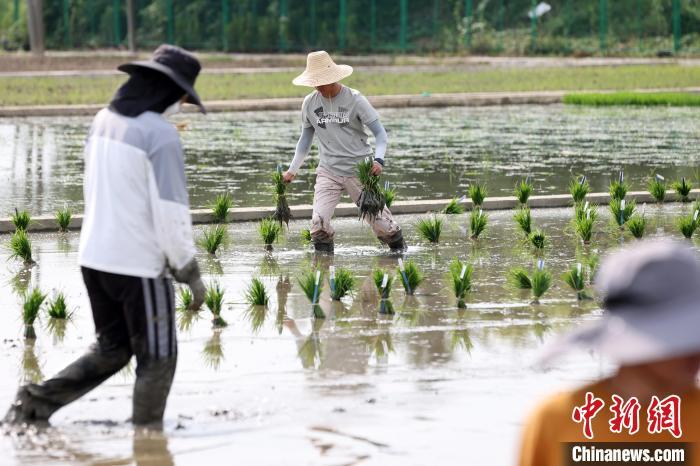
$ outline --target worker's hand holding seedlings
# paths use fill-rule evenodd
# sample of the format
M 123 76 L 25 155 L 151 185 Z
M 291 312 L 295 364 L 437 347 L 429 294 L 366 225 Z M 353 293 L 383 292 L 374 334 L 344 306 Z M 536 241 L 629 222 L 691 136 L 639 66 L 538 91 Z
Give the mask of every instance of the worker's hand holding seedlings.
M 201 307 L 205 300 L 206 288 L 202 280 L 198 264 L 195 258 L 193 258 L 183 267 L 178 271 L 173 270 L 172 274 L 177 282 L 187 284 L 192 293 L 192 302 L 188 308 L 191 311 L 198 311 Z

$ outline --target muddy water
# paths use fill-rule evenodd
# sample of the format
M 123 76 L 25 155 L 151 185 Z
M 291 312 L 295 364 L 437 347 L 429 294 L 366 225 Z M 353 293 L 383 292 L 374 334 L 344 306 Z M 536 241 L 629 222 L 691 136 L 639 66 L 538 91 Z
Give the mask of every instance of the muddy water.
M 128 423 L 134 363 L 103 385 L 53 416 L 51 429 L 0 435 L 1 464 L 115 464 L 182 465 L 221 464 L 226 458 L 244 464 L 512 464 L 517 452 L 517 439 L 523 418 L 539 398 L 554 390 L 583 383 L 607 374 L 612 368 L 599 355 L 581 352 L 570 355 L 545 372 L 531 367 L 542 347 L 568 328 L 600 316 L 594 301 L 578 302 L 559 277 L 581 258 L 633 240 L 618 235 L 603 211 L 596 242 L 584 249 L 568 233 L 568 210 L 535 210 L 535 221 L 552 240 L 544 256 L 555 283 L 539 305 L 530 304 L 529 296 L 506 286 L 506 271 L 515 265 L 530 266 L 536 257 L 513 226 L 510 212 L 493 212 L 485 238 L 471 243 L 465 235 L 466 216 L 449 216 L 440 246 L 423 245 L 415 235 L 415 217 L 399 217 L 411 245 L 407 255 L 415 260 L 427 277 L 414 298 L 407 298 L 397 282 L 391 297 L 397 312 L 394 316 L 378 315 L 378 297 L 368 276 L 374 268 L 395 268 L 396 258 L 384 253 L 368 229 L 352 219 L 337 220 L 338 239 L 334 265 L 350 268 L 359 278 L 357 293 L 341 302 L 331 302 L 325 290 L 320 301 L 328 318 L 314 322 L 308 301 L 295 281 L 302 269 L 316 265 L 325 269 L 332 261 L 317 258 L 298 240 L 304 222 L 292 222 L 288 235 L 269 254 L 262 249 L 253 224 L 230 225 L 230 242 L 217 259 L 199 256 L 208 281 L 218 280 L 226 291 L 224 317 L 230 326 L 213 331 L 209 314 L 179 315 L 179 364 L 162 434 L 133 432 Z M 79 355 L 92 338 L 90 312 L 76 263 L 77 234 L 61 235 L 33 235 L 37 265 L 28 271 L 8 261 L 0 270 L 5 292 L 0 295 L 0 378 L 0 409 L 7 407 L 19 382 L 43 380 Z M 75 314 L 62 329 L 43 315 L 36 326 L 38 337 L 34 343 L 24 341 L 17 292 L 28 285 L 66 292 Z M 455 254 L 474 263 L 474 288 L 465 310 L 458 311 L 444 272 Z M 677 205 L 646 209 L 649 235 L 679 236 L 672 226 L 673 218 L 683 209 Z M 251 276 L 261 276 L 271 297 L 268 309 L 250 309 L 244 302 L 244 290 Z
M 531 175 L 538 193 L 560 193 L 566 190 L 571 173 L 587 173 L 595 190 L 606 190 L 610 177 L 622 167 L 635 189 L 645 189 L 647 176 L 651 170 L 659 170 L 668 177 L 693 176 L 697 165 L 700 136 L 696 128 L 697 110 L 684 108 L 652 109 L 611 108 L 599 109 L 556 106 L 505 106 L 478 108 L 409 109 L 384 109 L 381 113 L 391 139 L 386 178 L 397 186 L 399 199 L 447 198 L 464 192 L 467 185 L 474 180 L 487 181 L 491 195 L 506 195 L 511 193 L 515 177 Z M 272 201 L 267 179 L 278 163 L 287 164 L 292 156 L 300 125 L 298 112 L 252 112 L 244 113 L 178 116 L 178 122 L 188 121 L 188 129 L 182 133 L 186 154 L 192 204 L 196 207 L 208 206 L 217 192 L 232 191 L 237 206 L 269 205 Z M 90 118 L 50 118 L 0 119 L 0 217 L 16 207 L 28 207 L 34 214 L 51 213 L 67 204 L 76 211 L 82 211 L 82 147 Z M 290 203 L 304 203 L 311 201 L 313 177 L 308 162 L 290 191 Z

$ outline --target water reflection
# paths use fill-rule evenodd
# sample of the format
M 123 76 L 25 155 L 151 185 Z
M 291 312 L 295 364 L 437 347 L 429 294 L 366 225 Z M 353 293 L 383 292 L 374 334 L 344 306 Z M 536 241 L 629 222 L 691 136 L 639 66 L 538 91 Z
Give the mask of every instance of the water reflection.
M 36 339 L 24 339 L 24 350 L 22 356 L 22 373 L 21 384 L 32 383 L 38 383 L 42 381 L 44 377 L 39 359 L 37 356 L 35 349 Z
M 221 341 L 221 329 L 213 329 L 211 337 L 206 342 L 202 352 L 203 359 L 207 367 L 208 367 L 214 370 L 218 370 L 225 357 L 223 345 Z

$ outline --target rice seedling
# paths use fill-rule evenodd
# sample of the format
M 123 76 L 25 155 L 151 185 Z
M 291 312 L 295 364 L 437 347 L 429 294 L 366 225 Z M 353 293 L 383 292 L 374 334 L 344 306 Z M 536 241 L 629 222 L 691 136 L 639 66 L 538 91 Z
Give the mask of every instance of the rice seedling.
M 528 237 L 532 230 L 532 221 L 530 208 L 526 206 L 523 206 L 516 210 L 513 218 L 523 233 Z
M 624 172 L 620 171 L 618 179 L 611 181 L 609 188 L 609 193 L 611 200 L 623 200 L 629 190 L 629 185 L 624 179 Z
M 10 258 L 15 259 L 21 259 L 27 265 L 35 264 L 32 258 L 32 244 L 25 230 L 17 229 L 10 239 L 9 246 L 11 253 Z
M 550 272 L 544 269 L 544 261 L 540 260 L 535 271 L 533 273 L 531 278 L 532 286 L 533 303 L 539 303 L 539 299 L 549 290 L 552 280 L 552 276 Z
M 589 275 L 589 283 L 593 283 L 597 272 L 600 261 L 600 257 L 598 254 L 592 253 L 588 258 L 586 262 L 588 267 Z
M 470 185 L 468 189 L 468 194 L 472 201 L 475 207 L 481 207 L 487 195 L 487 191 L 486 186 L 481 184 L 477 182 Z
M 579 300 L 587 299 L 589 298 L 585 291 L 586 282 L 585 280 L 585 276 L 582 263 L 578 263 L 577 265 L 572 267 L 571 269 L 564 273 L 563 278 L 566 283 L 576 292 L 577 298 Z
M 189 287 L 184 286 L 179 288 L 178 299 L 179 303 L 177 307 L 178 311 L 184 312 L 188 311 L 193 302 L 193 295 Z
M 395 278 L 385 271 L 380 269 L 378 269 L 373 272 L 373 279 L 378 292 L 383 300 L 389 298 L 392 287 Z
M 424 218 L 419 220 L 417 224 L 417 228 L 421 237 L 426 240 L 432 243 L 438 243 L 442 231 L 442 227 L 443 223 L 442 219 L 433 216 L 432 218 Z
M 70 317 L 64 293 L 58 292 L 47 304 L 47 311 L 50 318 L 55 319 L 60 319 L 64 320 Z
M 581 203 L 575 204 L 574 208 L 575 212 L 575 216 L 574 221 L 585 218 L 591 219 L 594 223 L 597 219 L 598 211 L 598 206 L 594 204 L 590 204 L 587 200 L 585 203 Z
M 220 246 L 223 244 L 226 234 L 226 228 L 222 225 L 216 225 L 205 229 L 201 238 L 199 239 L 198 244 L 211 255 L 215 255 Z
M 541 250 L 545 248 L 548 242 L 547 238 L 545 233 L 539 229 L 532 231 L 528 237 L 530 242 L 537 250 Z
M 311 237 L 311 233 L 309 229 L 302 229 L 300 235 L 303 244 L 307 245 L 311 243 L 312 239 Z
M 22 230 L 26 231 L 28 227 L 31 222 L 30 214 L 26 210 L 20 211 L 16 208 L 14 209 L 15 213 L 11 216 L 11 220 L 16 230 Z
M 646 217 L 642 214 L 635 214 L 631 216 L 627 223 L 627 227 L 630 232 L 636 239 L 640 239 L 644 236 L 646 225 Z
M 66 206 L 62 209 L 58 210 L 55 214 L 55 218 L 60 232 L 67 232 L 69 228 L 72 218 L 72 212 Z
M 654 177 L 650 178 L 648 185 L 648 190 L 657 203 L 662 203 L 665 199 L 667 187 L 664 177 L 657 173 Z
M 623 227 L 631 217 L 635 210 L 636 203 L 633 200 L 628 202 L 624 199 L 611 199 L 609 207 L 610 209 L 611 215 L 618 226 Z
M 459 198 L 454 198 L 442 209 L 441 213 L 449 215 L 456 215 L 464 213 L 464 208 L 461 204 Z
M 311 303 L 314 317 L 318 319 L 324 319 L 325 315 L 318 302 L 319 297 L 321 293 L 323 285 L 322 272 L 319 270 L 314 271 L 310 270 L 305 272 L 298 278 L 298 282 L 304 293 Z
M 250 305 L 255 306 L 267 306 L 269 301 L 269 297 L 263 282 L 258 278 L 253 278 L 245 293 L 246 300 Z
M 413 295 L 417 287 L 421 284 L 424 279 L 424 277 L 411 258 L 404 263 L 402 259 L 398 259 L 398 272 L 402 278 L 402 282 L 405 290 L 408 295 Z
M 371 172 L 374 162 L 369 158 L 365 158 L 365 160 L 359 163 L 357 169 L 358 177 L 362 186 L 362 192 L 357 203 L 359 210 L 359 216 L 360 220 L 364 220 L 373 221 L 381 213 L 385 206 L 385 200 L 381 189 L 379 185 L 379 177 L 372 174 Z
M 382 192 L 384 196 L 385 200 L 385 204 L 387 208 L 391 207 L 396 197 L 396 192 L 395 187 L 391 186 L 390 185 L 388 181 L 386 181 Z
M 228 213 L 233 205 L 232 195 L 228 192 L 217 196 L 214 203 L 212 207 L 212 214 L 214 222 L 220 223 L 224 223 L 227 221 Z
M 287 184 L 284 182 L 281 168 L 279 165 L 274 173 L 273 171 L 272 178 L 274 189 L 274 198 L 276 205 L 276 209 L 273 217 L 280 225 L 284 222 L 289 227 L 289 221 L 292 217 L 291 211 L 286 196 Z
M 692 189 L 692 183 L 686 180 L 683 176 L 680 181 L 673 182 L 671 186 L 676 192 L 680 198 L 680 202 L 690 202 L 689 195 Z
M 488 219 L 487 215 L 480 209 L 475 209 L 471 211 L 470 219 L 470 223 L 471 239 L 477 240 L 481 234 L 485 231 L 487 227 Z
M 533 186 L 530 182 L 528 177 L 526 179 L 516 183 L 514 190 L 514 194 L 516 198 L 521 205 L 526 205 L 529 198 L 533 191 Z
M 259 225 L 258 230 L 262 240 L 265 245 L 266 249 L 272 250 L 272 245 L 277 241 L 279 236 L 281 232 L 281 225 L 278 221 L 271 217 L 267 217 L 262 220 Z
M 471 291 L 472 283 L 473 265 L 463 263 L 455 256 L 450 266 L 450 272 L 452 289 L 458 301 L 458 308 L 462 309 L 466 307 L 465 299 L 467 294 Z
M 329 270 L 329 281 L 331 294 L 331 298 L 336 301 L 340 300 L 355 289 L 356 281 L 351 271 L 345 268 L 339 268 L 336 270 L 334 266 L 331 266 Z
M 382 299 L 380 302 L 379 312 L 380 314 L 389 315 L 393 315 L 395 314 L 395 310 L 392 301 L 389 299 Z
M 517 267 L 510 270 L 508 274 L 508 282 L 513 286 L 518 289 L 532 289 L 532 282 L 529 274 L 527 270 L 521 267 Z
M 32 291 L 25 293 L 23 297 L 23 311 L 22 315 L 25 326 L 25 337 L 30 339 L 37 338 L 33 327 L 35 321 L 39 314 L 40 309 L 46 297 L 46 294 L 42 293 L 39 288 L 34 288 Z
M 207 288 L 205 296 L 205 304 L 213 315 L 213 324 L 214 328 L 225 327 L 229 324 L 222 318 L 221 313 L 223 309 L 223 303 L 225 290 L 221 287 L 219 283 L 215 281 Z
M 698 226 L 698 212 L 700 212 L 697 210 L 692 213 L 682 216 L 678 219 L 677 224 L 678 228 L 685 238 L 691 239 Z
M 572 197 L 575 204 L 579 204 L 583 202 L 585 198 L 590 191 L 590 184 L 585 176 L 580 176 L 580 177 L 572 179 L 569 184 L 569 191 Z

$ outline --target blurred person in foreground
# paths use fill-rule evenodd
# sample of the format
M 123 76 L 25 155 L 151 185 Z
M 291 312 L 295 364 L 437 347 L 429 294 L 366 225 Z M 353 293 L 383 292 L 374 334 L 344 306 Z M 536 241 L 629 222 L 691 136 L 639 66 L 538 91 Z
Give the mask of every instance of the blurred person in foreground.
M 386 132 L 375 109 L 359 91 L 340 84 L 339 81 L 351 75 L 354 70 L 349 65 L 337 65 L 325 50 L 308 54 L 306 70 L 292 81 L 295 85 L 313 87 L 315 91 L 307 95 L 303 101 L 301 120 L 302 133 L 297 144 L 294 157 L 283 177 L 286 183 L 292 182 L 310 150 L 315 135 L 318 141 L 320 161 L 316 173 L 312 218 L 311 237 L 316 252 L 333 254 L 335 232 L 331 224 L 335 209 L 343 192 L 347 193 L 354 203 L 358 204 L 362 191 L 362 186 L 357 174 L 357 165 L 367 157 L 373 157 L 372 176 L 379 176 L 383 171 L 388 140 Z M 376 218 L 369 221 L 371 228 L 378 239 L 393 251 L 402 251 L 407 248 L 400 226 L 395 222 L 389 209 L 385 206 Z M 375 148 L 374 155 L 364 129 L 365 125 L 375 135 Z
M 176 367 L 177 347 L 174 314 L 175 299 L 170 274 L 179 282 L 188 284 L 193 294 L 192 310 L 201 307 L 205 292 L 195 254 L 182 148 L 178 130 L 166 119 L 179 111 L 184 102 L 195 104 L 204 114 L 205 110 L 193 86 L 202 66 L 192 54 L 178 47 L 161 45 L 150 60 L 121 65 L 118 69 L 129 74 L 129 79 L 119 88 L 109 106 L 95 116 L 86 142 L 84 187 L 85 213 L 80 237 L 79 262 L 90 301 L 97 340 L 85 354 L 52 378 L 40 384 L 31 384 L 20 387 L 16 400 L 5 417 L 7 423 L 46 422 L 55 411 L 92 390 L 124 367 L 135 354 L 137 362 L 133 399 L 132 422 L 137 425 L 157 425 L 161 423 Z
M 573 391 L 550 397 L 537 408 L 525 424 L 519 460 L 520 466 L 548 466 L 572 464 L 572 455 L 595 454 L 586 443 L 611 442 L 686 442 L 692 446 L 686 452 L 685 464 L 700 466 L 700 450 L 696 447 L 700 437 L 700 392 L 697 378 L 700 367 L 700 266 L 697 253 L 688 246 L 676 242 L 655 240 L 637 243 L 608 257 L 602 265 L 595 284 L 605 312 L 602 318 L 565 336 L 548 348 L 540 362 L 546 365 L 563 352 L 574 347 L 590 348 L 612 359 L 619 367 L 611 377 Z M 573 449 L 569 442 L 584 445 Z

